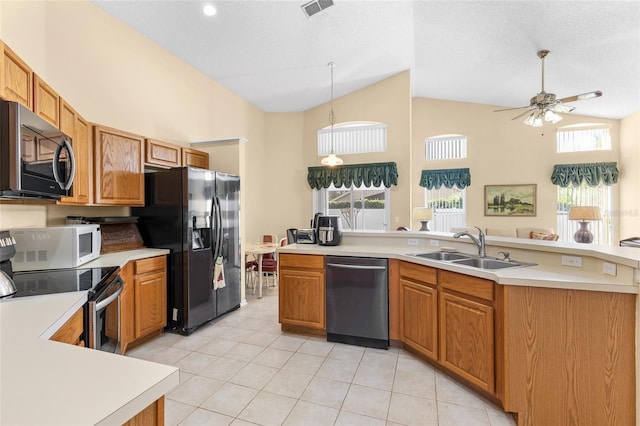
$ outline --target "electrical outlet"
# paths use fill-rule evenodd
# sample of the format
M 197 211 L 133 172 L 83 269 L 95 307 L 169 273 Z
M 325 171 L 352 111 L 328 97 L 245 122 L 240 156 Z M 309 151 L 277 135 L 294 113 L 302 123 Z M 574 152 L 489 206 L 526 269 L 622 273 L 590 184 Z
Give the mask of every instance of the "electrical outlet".
M 607 262 L 603 262 L 603 273 L 608 275 L 615 276 L 617 275 L 617 265 L 612 263 Z
M 582 267 L 582 257 L 580 256 L 571 256 L 563 255 L 562 258 L 562 265 L 570 266 L 575 267 Z
M 429 240 L 430 244 L 430 246 L 437 247 L 439 246 L 439 240 L 435 240 L 431 239 L 433 240 Z
M 172 317 L 173 321 L 177 321 L 178 317 L 177 319 L 178 314 L 178 310 L 177 308 L 173 308 L 172 314 L 173 313 Z
M 399 223 L 399 217 L 395 216 L 397 217 L 394 217 L 394 223 L 397 224 Z
M 408 239 L 407 242 L 408 240 L 408 245 L 412 245 L 417 246 L 419 243 L 418 239 Z

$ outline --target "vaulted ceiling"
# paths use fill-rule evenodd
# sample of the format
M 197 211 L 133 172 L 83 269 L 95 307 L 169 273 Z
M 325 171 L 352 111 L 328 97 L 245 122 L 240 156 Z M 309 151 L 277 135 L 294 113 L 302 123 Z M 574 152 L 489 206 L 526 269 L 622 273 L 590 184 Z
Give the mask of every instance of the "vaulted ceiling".
M 503 107 L 524 107 L 541 88 L 541 65 L 536 53 L 540 48 L 552 51 L 545 61 L 545 90 L 563 97 L 599 90 L 605 94 L 601 97 L 572 103 L 576 114 L 618 119 L 640 110 L 640 1 L 481 1 L 333 0 L 335 4 L 308 18 L 301 6 L 309 0 L 140 1 L 93 0 L 98 6 L 263 110 L 269 112 L 305 111 L 330 99 L 330 62 L 334 62 L 334 96 L 338 97 L 408 69 L 411 73 L 413 96 L 487 104 Z M 217 8 L 216 16 L 205 16 L 201 10 L 206 1 Z M 506 120 L 518 113 L 503 112 Z

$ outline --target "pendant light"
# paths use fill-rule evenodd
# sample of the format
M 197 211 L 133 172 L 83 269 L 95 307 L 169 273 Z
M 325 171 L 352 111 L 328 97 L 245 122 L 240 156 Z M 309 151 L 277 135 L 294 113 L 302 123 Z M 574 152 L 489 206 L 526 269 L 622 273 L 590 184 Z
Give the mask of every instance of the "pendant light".
M 334 128 L 335 120 L 333 104 L 333 91 L 334 81 L 333 74 L 334 62 L 330 62 L 328 65 L 331 70 L 331 110 L 329 115 L 329 119 L 331 127 L 330 138 L 331 136 L 331 150 L 329 155 L 321 160 L 321 164 L 331 167 L 343 164 L 343 160 L 335 155 L 334 150 Z

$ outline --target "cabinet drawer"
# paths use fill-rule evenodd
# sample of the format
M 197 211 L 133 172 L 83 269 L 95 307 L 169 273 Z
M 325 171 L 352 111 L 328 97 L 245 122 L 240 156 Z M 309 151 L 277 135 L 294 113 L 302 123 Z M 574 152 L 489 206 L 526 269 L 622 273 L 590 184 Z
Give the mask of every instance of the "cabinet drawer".
M 166 256 L 157 256 L 155 257 L 137 260 L 135 262 L 135 275 L 143 274 L 154 271 L 165 270 L 166 268 Z
M 474 277 L 447 271 L 440 270 L 440 287 L 453 290 L 466 294 L 490 301 L 494 301 L 493 281 L 481 278 Z
M 287 267 L 292 268 L 317 269 L 324 269 L 324 256 L 316 255 L 308 255 L 286 254 L 279 254 L 279 264 L 281 268 Z
M 426 266 L 411 263 L 407 262 L 401 262 L 400 267 L 400 275 L 403 277 L 430 284 L 437 285 L 437 269 Z

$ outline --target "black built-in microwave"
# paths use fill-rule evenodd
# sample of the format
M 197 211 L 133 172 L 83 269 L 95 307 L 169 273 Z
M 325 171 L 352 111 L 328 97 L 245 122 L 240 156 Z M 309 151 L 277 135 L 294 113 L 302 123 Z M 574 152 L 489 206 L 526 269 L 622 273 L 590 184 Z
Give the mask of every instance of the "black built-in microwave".
M 0 198 L 31 198 L 54 199 L 72 195 L 72 185 L 75 175 L 75 162 L 71 138 L 19 103 L 8 101 L 0 101 Z

